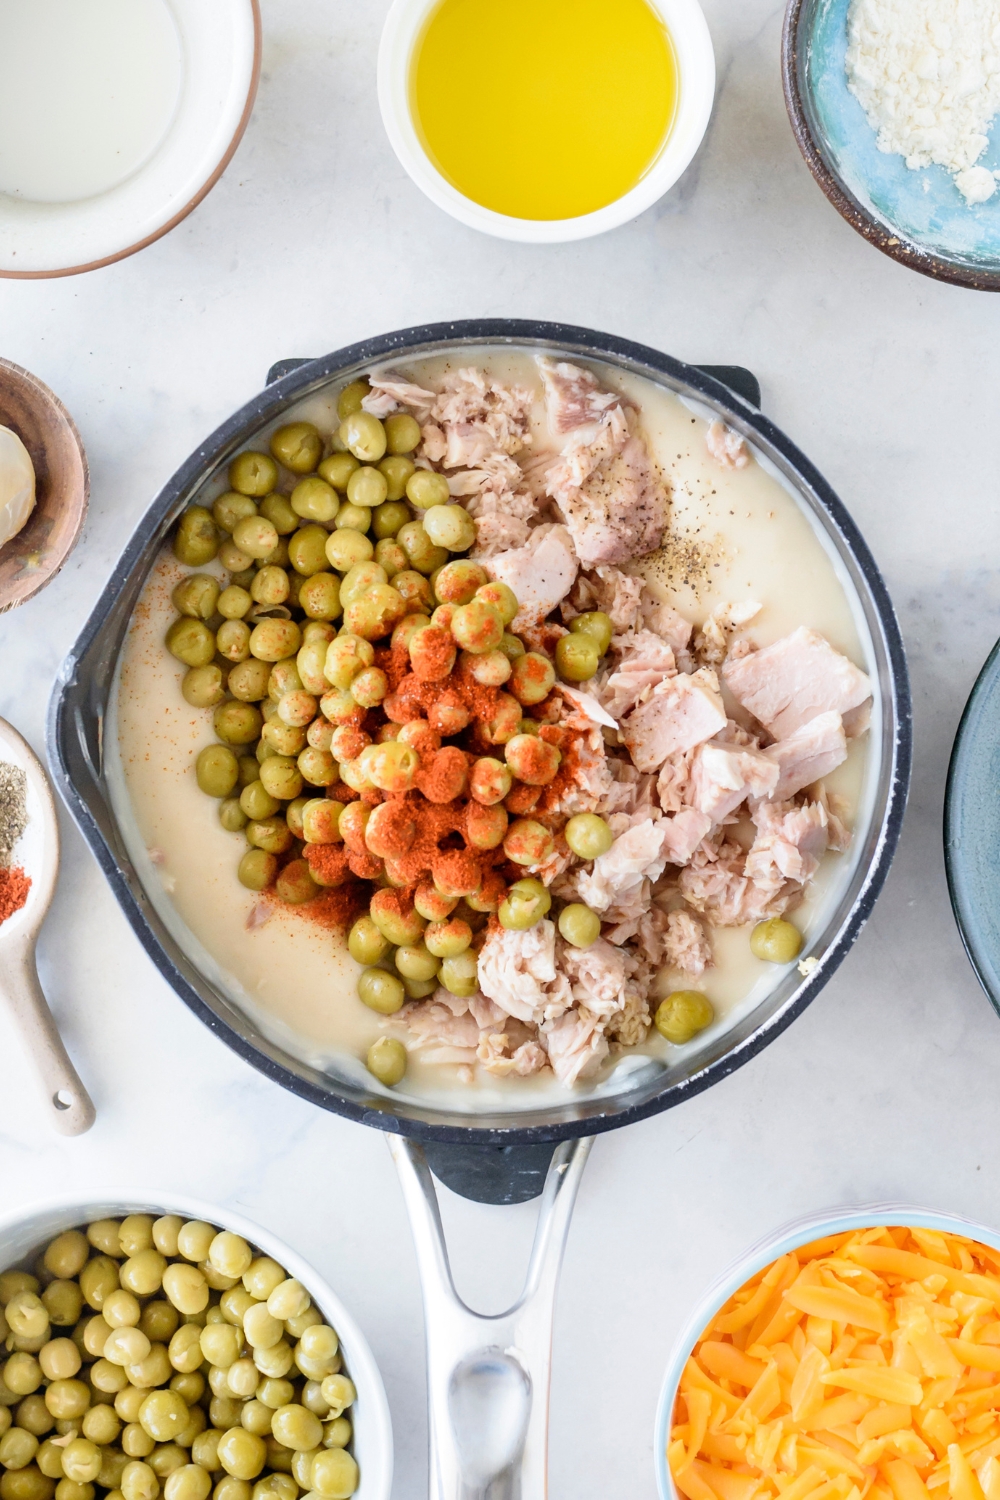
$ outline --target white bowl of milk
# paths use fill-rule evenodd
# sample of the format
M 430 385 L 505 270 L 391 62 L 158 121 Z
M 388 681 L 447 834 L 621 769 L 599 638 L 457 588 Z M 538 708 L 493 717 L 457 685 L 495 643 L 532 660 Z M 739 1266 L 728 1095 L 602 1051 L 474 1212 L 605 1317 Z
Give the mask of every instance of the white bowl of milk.
M 62 0 L 0 0 L 0 277 L 47 277 L 89 270 L 131 254 L 173 228 L 213 186 L 235 151 L 249 118 L 260 72 L 261 24 L 257 0 Z

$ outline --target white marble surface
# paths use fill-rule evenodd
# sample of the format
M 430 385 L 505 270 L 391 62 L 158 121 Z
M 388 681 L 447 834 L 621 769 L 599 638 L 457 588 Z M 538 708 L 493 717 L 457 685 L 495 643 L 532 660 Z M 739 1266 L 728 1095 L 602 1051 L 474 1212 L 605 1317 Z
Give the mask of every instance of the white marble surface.
M 1000 1223 L 995 1142 L 1000 1120 L 1000 1026 L 965 962 L 946 899 L 940 831 L 945 768 L 962 703 L 998 631 L 996 443 L 1000 300 L 930 282 L 880 257 L 835 215 L 801 162 L 783 112 L 778 65 L 781 8 L 770 0 L 708 0 L 721 77 L 717 108 L 704 149 L 675 192 L 635 223 L 594 242 L 538 249 L 485 240 L 442 217 L 405 179 L 383 137 L 374 97 L 374 61 L 385 0 L 263 0 L 266 46 L 260 99 L 245 141 L 223 181 L 185 224 L 138 257 L 81 279 L 0 286 L 0 351 L 48 381 L 76 416 L 90 456 L 94 496 L 84 537 L 60 578 L 33 602 L 0 620 L 0 708 L 41 750 L 45 707 L 54 674 L 148 499 L 201 437 L 257 389 L 274 358 L 323 352 L 367 335 L 424 320 L 495 314 L 570 320 L 638 339 L 690 360 L 745 363 L 761 377 L 765 407 L 827 475 L 854 513 L 884 570 L 907 639 L 915 696 L 917 769 L 901 849 L 872 921 L 839 973 L 806 1015 L 756 1062 L 683 1108 L 597 1142 L 581 1193 L 558 1306 L 552 1416 L 552 1496 L 652 1498 L 652 1421 L 667 1350 L 692 1298 L 745 1245 L 791 1216 L 824 1205 L 894 1196 Z M 426 1493 L 421 1317 L 411 1244 L 388 1152 L 377 1133 L 324 1114 L 270 1085 L 204 1030 L 154 973 L 68 818 L 63 876 L 40 956 L 43 978 L 100 1115 L 91 1135 L 67 1143 L 41 1128 L 32 1077 L 0 1015 L 0 1200 L 5 1210 L 73 1184 L 168 1186 L 234 1205 L 284 1235 L 327 1273 L 361 1320 L 383 1370 L 396 1428 L 397 1500 Z M 483 1209 L 444 1195 L 462 1286 L 494 1308 L 516 1286 L 535 1211 Z

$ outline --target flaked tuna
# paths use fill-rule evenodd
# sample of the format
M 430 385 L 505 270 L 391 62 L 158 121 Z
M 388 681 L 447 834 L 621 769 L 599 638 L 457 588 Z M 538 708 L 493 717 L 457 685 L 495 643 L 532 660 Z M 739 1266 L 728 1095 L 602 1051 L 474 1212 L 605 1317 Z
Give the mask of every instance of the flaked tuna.
M 610 1050 L 599 1020 L 584 1008 L 567 1012 L 544 1028 L 543 1037 L 550 1063 L 559 1081 L 567 1087 L 596 1075 Z
M 726 725 L 727 719 L 715 672 L 710 669 L 702 669 L 692 674 L 680 674 L 664 679 L 653 691 L 650 697 L 628 716 L 621 724 L 622 736 L 636 766 L 641 771 L 657 771 L 670 756 L 691 749 L 716 735 Z
M 741 469 L 749 466 L 750 456 L 745 441 L 741 434 L 726 426 L 723 422 L 717 420 L 711 423 L 706 433 L 706 446 L 710 455 L 721 467 L 731 469 Z
M 642 579 L 625 573 L 609 564 L 580 572 L 573 589 L 561 608 L 562 617 L 567 623 L 578 614 L 598 610 L 608 615 L 616 632 L 622 633 L 638 626 L 642 615 L 641 603 L 644 584 Z
M 758 834 L 747 856 L 745 868 L 747 875 L 759 884 L 789 880 L 804 884 L 814 876 L 828 845 L 827 832 L 828 817 L 825 808 L 817 802 L 799 806 L 786 802 L 782 803 L 763 803 L 753 812 Z
M 613 637 L 611 649 L 616 660 L 614 669 L 603 683 L 600 690 L 601 703 L 617 722 L 648 697 L 665 678 L 676 674 L 677 668 L 673 649 L 662 639 L 646 628 Z
M 787 637 L 737 659 L 729 658 L 722 668 L 723 681 L 736 700 L 778 740 L 784 739 L 817 715 L 829 712 L 844 714 L 861 706 L 871 695 L 870 679 L 816 631 L 802 626 Z
M 576 575 L 577 563 L 568 531 L 561 525 L 544 525 L 533 530 L 525 546 L 496 554 L 483 562 L 490 576 L 507 584 L 516 595 L 520 605 L 519 611 L 510 628 L 515 633 L 536 624 L 554 609 L 570 590 Z
M 565 975 L 557 971 L 555 959 L 556 928 L 551 921 L 544 919 L 528 930 L 520 931 L 498 928 L 490 933 L 479 955 L 479 984 L 483 993 L 509 1015 L 527 1023 L 537 1025 L 560 1016 L 573 1002 L 572 990 Z
M 699 809 L 686 807 L 671 816 L 664 818 L 658 825 L 663 831 L 663 850 L 669 863 L 682 867 L 688 864 L 702 842 L 708 835 L 716 819 Z
M 700 662 L 705 665 L 720 666 L 729 652 L 731 635 L 753 620 L 762 609 L 762 605 L 753 601 L 747 601 L 742 604 L 727 604 L 719 606 L 710 613 L 694 640 L 694 650 Z
M 585 566 L 620 563 L 646 554 L 658 548 L 667 522 L 668 498 L 662 482 L 651 463 L 643 441 L 631 431 L 626 413 L 619 404 L 608 408 L 596 430 L 582 427 L 572 434 L 559 460 L 547 471 L 546 492 L 554 500 L 572 536 L 577 555 Z
M 847 744 L 840 713 L 828 712 L 816 716 L 762 752 L 778 769 L 777 783 L 769 794 L 775 801 L 783 801 L 829 774 L 847 758 Z
M 779 777 L 779 768 L 763 751 L 710 742 L 698 747 L 691 762 L 687 799 L 693 807 L 708 815 L 712 823 L 722 823 L 745 799 L 769 797 L 774 793 Z
M 590 372 L 568 362 L 555 363 L 547 359 L 539 359 L 538 364 L 545 392 L 546 412 L 552 430 L 559 433 L 567 433 L 577 428 L 599 422 L 607 409 L 621 401 L 619 395 L 601 390 L 597 378 Z
M 590 871 L 581 871 L 576 877 L 576 884 L 582 898 L 595 912 L 604 913 L 613 905 L 621 905 L 641 890 L 643 880 L 655 881 L 662 874 L 667 858 L 664 849 L 663 821 L 649 818 L 632 827 L 615 839 L 608 851 L 595 860 Z
M 705 841 L 678 877 L 678 889 L 688 904 L 718 926 L 742 926 L 782 914 L 799 887 L 793 882 L 786 880 L 771 869 L 764 880 L 756 880 L 746 873 L 746 851 L 734 841 L 727 839 L 717 846 Z
M 430 412 L 436 399 L 436 395 L 409 381 L 401 374 L 390 370 L 378 375 L 371 376 L 369 382 L 372 390 L 362 398 L 362 409 L 380 419 L 402 408 L 408 408 L 422 421 Z

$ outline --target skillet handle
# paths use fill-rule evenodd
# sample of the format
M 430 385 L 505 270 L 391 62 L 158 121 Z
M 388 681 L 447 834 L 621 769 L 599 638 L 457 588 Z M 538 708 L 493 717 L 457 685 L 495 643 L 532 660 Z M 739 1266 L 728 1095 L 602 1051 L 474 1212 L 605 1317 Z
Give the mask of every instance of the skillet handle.
M 522 1295 L 508 1311 L 494 1315 L 477 1314 L 460 1299 L 454 1286 L 436 1192 L 424 1148 L 402 1136 L 386 1136 L 399 1175 L 415 1245 L 422 1289 L 426 1328 L 430 1446 L 429 1500 L 546 1500 L 548 1413 L 554 1300 L 566 1239 L 580 1179 L 593 1142 L 590 1138 L 561 1143 L 554 1150 L 542 1194 L 534 1242 Z

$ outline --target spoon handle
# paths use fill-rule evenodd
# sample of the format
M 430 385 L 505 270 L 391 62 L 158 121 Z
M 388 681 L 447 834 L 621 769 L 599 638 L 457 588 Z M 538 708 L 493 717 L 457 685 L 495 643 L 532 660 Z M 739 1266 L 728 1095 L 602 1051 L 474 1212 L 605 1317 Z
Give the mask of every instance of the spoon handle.
M 70 1136 L 82 1134 L 90 1128 L 96 1117 L 95 1108 L 68 1055 L 38 978 L 33 944 L 27 943 L 7 952 L 0 978 L 0 997 L 6 997 L 9 1011 L 37 1068 L 47 1101 L 51 1123 L 59 1133 Z

